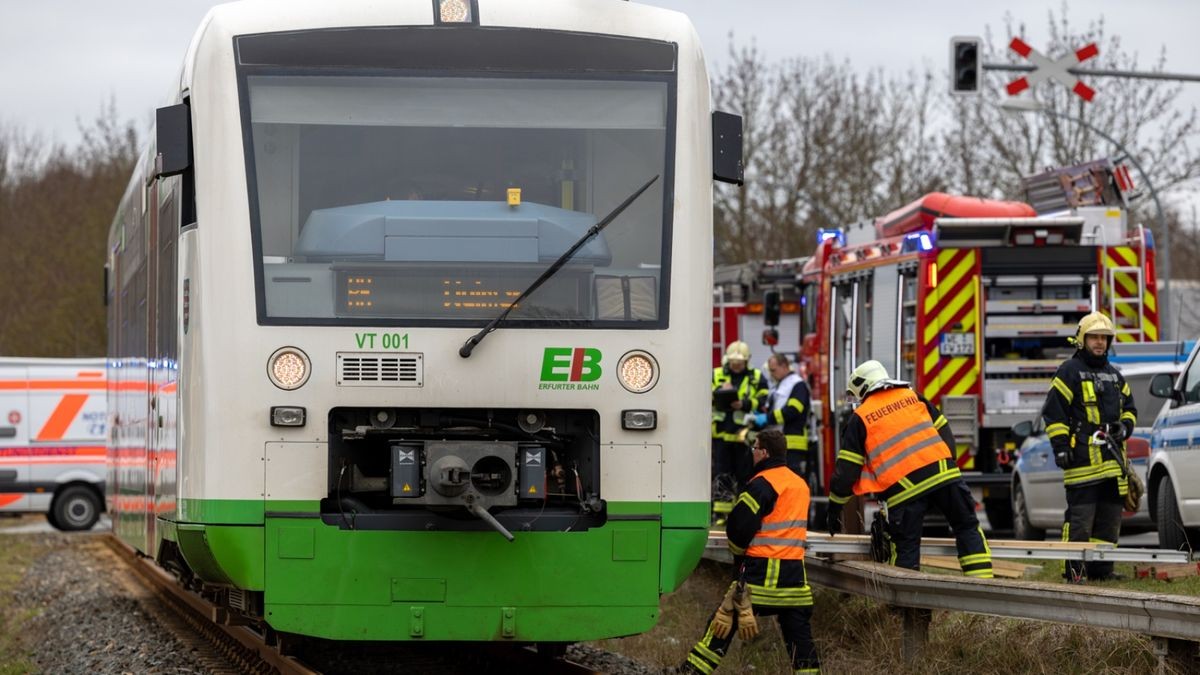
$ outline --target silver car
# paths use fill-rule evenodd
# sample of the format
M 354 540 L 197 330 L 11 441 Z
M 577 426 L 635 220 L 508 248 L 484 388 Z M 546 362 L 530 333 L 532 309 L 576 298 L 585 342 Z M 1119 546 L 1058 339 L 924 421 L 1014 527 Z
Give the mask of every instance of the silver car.
M 1062 470 L 1055 465 L 1050 443 L 1039 415 L 1033 420 L 1015 425 L 1012 429 L 1016 435 L 1024 437 L 1012 477 L 1011 490 L 1015 539 L 1043 540 L 1047 530 L 1061 530 L 1066 510 L 1066 501 Z M 1162 404 L 1150 395 L 1150 380 L 1160 373 L 1172 377 L 1181 371 L 1180 363 L 1117 364 L 1133 393 L 1138 417 L 1133 437 L 1127 441 L 1127 452 L 1133 469 L 1145 482 L 1150 451 L 1150 429 Z M 1148 496 L 1143 495 L 1136 513 L 1124 513 L 1123 530 L 1153 529 Z

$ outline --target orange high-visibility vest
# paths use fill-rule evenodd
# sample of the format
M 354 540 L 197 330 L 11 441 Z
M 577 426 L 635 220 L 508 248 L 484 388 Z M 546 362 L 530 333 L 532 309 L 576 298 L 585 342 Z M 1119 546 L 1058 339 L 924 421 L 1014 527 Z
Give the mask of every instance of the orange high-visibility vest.
M 746 550 L 746 556 L 765 558 L 802 560 L 805 554 L 810 493 L 807 483 L 786 466 L 768 469 L 758 474 L 770 483 L 777 495 L 773 510 L 762 519 L 762 525 Z
M 897 387 L 872 394 L 853 412 L 862 420 L 867 431 L 866 454 L 863 471 L 853 490 L 857 494 L 880 493 L 892 486 L 913 471 L 943 459 L 950 459 L 953 455 L 933 424 L 927 408 L 914 391 L 906 387 Z

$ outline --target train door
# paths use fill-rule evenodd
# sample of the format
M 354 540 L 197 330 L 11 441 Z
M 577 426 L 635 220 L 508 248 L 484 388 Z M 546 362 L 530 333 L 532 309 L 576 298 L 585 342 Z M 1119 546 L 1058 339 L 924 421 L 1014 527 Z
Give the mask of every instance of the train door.
M 145 485 L 143 506 L 145 510 L 145 543 L 141 550 L 151 557 L 156 557 L 157 547 L 155 507 L 162 420 L 159 397 L 163 370 L 158 355 L 160 299 L 164 292 L 172 293 L 160 287 L 159 268 L 160 264 L 159 245 L 160 220 L 159 215 L 159 180 L 152 180 L 146 185 L 144 201 L 145 207 L 146 277 L 147 283 L 145 300 L 146 314 L 145 336 L 146 340 L 144 377 L 146 382 L 145 417 L 145 454 L 144 459 Z
M 153 377 L 151 387 L 151 451 L 154 473 L 150 476 L 151 510 L 151 535 L 157 518 L 173 512 L 175 507 L 177 385 L 178 381 L 177 358 L 177 240 L 180 228 L 179 188 L 182 178 L 171 178 L 155 182 L 159 187 L 154 253 L 155 289 L 153 325 L 154 329 L 150 355 Z M 155 545 L 156 537 L 151 536 L 151 545 Z
M 0 419 L 0 511 L 20 512 L 29 509 L 28 485 L 30 481 L 30 468 L 28 452 L 29 439 L 27 371 L 24 366 L 0 365 Z

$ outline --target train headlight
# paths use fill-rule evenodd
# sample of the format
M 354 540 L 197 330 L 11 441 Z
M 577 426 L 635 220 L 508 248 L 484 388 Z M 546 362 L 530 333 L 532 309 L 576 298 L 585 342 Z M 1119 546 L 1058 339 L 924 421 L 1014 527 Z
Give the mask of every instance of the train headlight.
M 274 406 L 270 408 L 271 425 L 283 427 L 300 427 L 305 425 L 306 419 L 306 408 L 297 406 Z
M 644 393 L 654 387 L 658 378 L 658 365 L 651 355 L 642 351 L 631 351 L 622 356 L 617 365 L 618 380 L 624 388 L 633 393 Z
M 294 390 L 305 384 L 309 377 L 311 369 L 310 360 L 304 352 L 294 347 L 283 347 L 274 352 L 268 360 L 267 369 L 268 375 L 272 383 L 283 390 Z
M 652 410 L 622 410 L 622 428 L 626 430 L 653 430 L 657 428 L 657 418 L 656 411 Z
M 474 21 L 472 13 L 473 0 L 440 0 L 437 4 L 438 7 L 437 24 L 456 23 L 471 23 Z

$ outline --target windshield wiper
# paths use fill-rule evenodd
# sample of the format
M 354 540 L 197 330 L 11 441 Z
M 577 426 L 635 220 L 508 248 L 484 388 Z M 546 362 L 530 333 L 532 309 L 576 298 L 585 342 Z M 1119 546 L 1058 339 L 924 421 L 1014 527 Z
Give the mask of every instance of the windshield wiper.
M 569 248 L 504 310 L 477 333 L 471 337 L 460 347 L 459 354 L 461 358 L 468 358 L 475 347 L 490 333 L 498 327 L 521 301 L 531 294 L 560 269 L 584 244 L 601 231 L 658 179 L 660 175 L 656 175 L 627 198 L 603 219 L 593 226 L 576 242 Z

